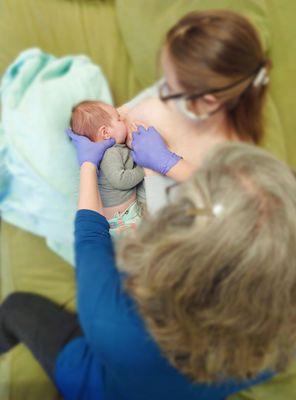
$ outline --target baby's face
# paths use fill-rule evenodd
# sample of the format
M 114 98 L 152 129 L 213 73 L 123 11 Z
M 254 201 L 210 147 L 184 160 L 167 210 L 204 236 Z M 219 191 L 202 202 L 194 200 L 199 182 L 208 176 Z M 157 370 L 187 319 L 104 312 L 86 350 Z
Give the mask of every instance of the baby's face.
M 127 135 L 127 126 L 126 126 L 124 118 L 121 117 L 117 110 L 113 106 L 105 104 L 104 107 L 105 111 L 110 115 L 111 119 L 111 123 L 109 127 L 108 128 L 111 137 L 115 139 L 116 143 L 121 144 L 125 143 Z

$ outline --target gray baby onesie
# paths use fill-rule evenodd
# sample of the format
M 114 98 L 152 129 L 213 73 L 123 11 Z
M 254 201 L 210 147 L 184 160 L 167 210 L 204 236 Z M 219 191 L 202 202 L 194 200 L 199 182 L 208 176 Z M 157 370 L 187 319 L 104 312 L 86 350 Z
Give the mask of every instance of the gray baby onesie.
M 143 169 L 135 164 L 130 153 L 130 149 L 124 144 L 115 144 L 112 148 L 107 149 L 100 164 L 100 173 L 98 179 L 100 195 L 104 207 L 111 207 L 116 206 L 125 202 L 136 192 L 137 186 L 144 178 L 144 173 Z

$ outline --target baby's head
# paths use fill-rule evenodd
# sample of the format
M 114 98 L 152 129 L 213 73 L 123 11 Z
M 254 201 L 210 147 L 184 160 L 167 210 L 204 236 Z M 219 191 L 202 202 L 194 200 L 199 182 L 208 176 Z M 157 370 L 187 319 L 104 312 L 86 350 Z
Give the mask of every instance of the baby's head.
M 125 143 L 127 132 L 126 124 L 114 107 L 105 103 L 98 101 L 84 101 L 76 105 L 72 110 L 72 112 L 70 124 L 71 128 L 74 133 L 88 137 L 92 141 L 97 142 L 111 138 L 115 139 L 116 143 Z

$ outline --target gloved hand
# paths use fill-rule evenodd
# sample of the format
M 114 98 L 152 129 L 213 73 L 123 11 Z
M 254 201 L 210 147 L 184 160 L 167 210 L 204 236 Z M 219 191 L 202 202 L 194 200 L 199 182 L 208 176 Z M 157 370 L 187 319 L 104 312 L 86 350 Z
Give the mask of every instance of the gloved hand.
M 99 142 L 94 142 L 90 141 L 87 137 L 75 134 L 73 132 L 69 127 L 65 132 L 72 141 L 76 149 L 78 161 L 80 166 L 85 162 L 90 162 L 97 166 L 99 165 L 102 159 L 104 154 L 107 149 L 115 144 L 115 140 L 113 139 L 104 140 Z
M 145 168 L 151 169 L 161 174 L 166 175 L 169 170 L 182 158 L 169 150 L 166 145 L 163 139 L 157 130 L 153 127 L 149 127 L 146 129 L 142 126 L 138 126 L 138 130 L 132 134 L 133 138 L 132 143 L 132 156 L 135 163 Z

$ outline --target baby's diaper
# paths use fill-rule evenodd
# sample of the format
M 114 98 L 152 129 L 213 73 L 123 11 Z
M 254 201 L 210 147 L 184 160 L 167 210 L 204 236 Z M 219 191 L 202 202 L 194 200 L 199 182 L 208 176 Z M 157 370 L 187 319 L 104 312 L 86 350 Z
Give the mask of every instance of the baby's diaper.
M 139 223 L 141 219 L 142 212 L 141 207 L 137 201 L 135 200 L 124 212 L 120 213 L 120 212 L 116 213 L 114 217 L 108 220 L 110 227 L 110 232 L 111 236 L 115 239 L 122 235 L 127 233 L 131 230 L 136 228 Z

